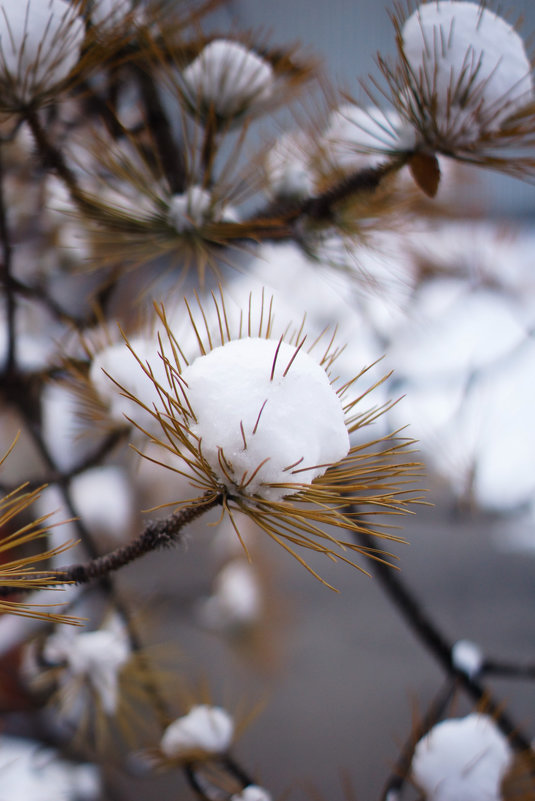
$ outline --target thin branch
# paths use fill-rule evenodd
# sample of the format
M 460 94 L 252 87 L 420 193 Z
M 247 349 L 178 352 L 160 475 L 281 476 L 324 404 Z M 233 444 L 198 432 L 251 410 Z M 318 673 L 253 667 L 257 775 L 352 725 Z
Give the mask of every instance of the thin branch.
M 328 223 L 333 220 L 337 205 L 345 200 L 363 195 L 370 195 L 377 190 L 386 177 L 399 171 L 407 162 L 409 154 L 401 155 L 375 167 L 361 169 L 343 178 L 319 195 L 307 198 L 299 202 L 290 204 L 286 201 L 277 201 L 258 211 L 249 219 L 238 225 L 227 225 L 227 242 L 252 239 L 256 241 L 276 241 L 300 238 L 297 228 L 299 224 L 308 220 L 320 223 Z M 234 226 L 235 234 L 231 233 Z
M 42 574 L 37 574 L 31 578 L 50 577 L 49 586 L 57 586 L 67 583 L 84 584 L 107 577 L 112 573 L 133 562 L 150 552 L 175 545 L 183 528 L 209 510 L 223 503 L 223 496 L 209 492 L 197 501 L 162 520 L 149 523 L 138 537 L 126 545 L 120 546 L 107 554 L 95 557 L 85 563 L 65 566 Z M 0 597 L 14 593 L 13 587 L 0 587 Z
M 389 801 L 401 791 L 410 773 L 415 747 L 419 740 L 432 728 L 439 722 L 454 693 L 457 681 L 455 677 L 448 676 L 445 684 L 431 703 L 426 713 L 417 723 L 401 750 L 400 754 L 382 791 L 381 801 Z
M 477 702 L 481 703 L 488 715 L 492 716 L 496 724 L 515 749 L 522 752 L 531 751 L 531 741 L 503 710 L 503 704 L 494 699 L 489 689 L 453 665 L 451 654 L 453 645 L 425 611 L 423 606 L 407 587 L 398 573 L 382 562 L 373 562 L 375 577 L 398 611 L 423 644 L 437 660 L 448 675 L 455 676 L 461 687 Z M 373 538 L 363 533 L 354 533 L 355 540 L 365 548 L 373 548 Z
M 332 187 L 319 195 L 304 201 L 298 213 L 298 217 L 307 217 L 314 220 L 329 220 L 332 216 L 335 205 L 354 196 L 374 192 L 379 186 L 385 177 L 398 171 L 404 166 L 407 160 L 407 156 L 400 156 L 377 166 L 362 169 L 342 179 Z

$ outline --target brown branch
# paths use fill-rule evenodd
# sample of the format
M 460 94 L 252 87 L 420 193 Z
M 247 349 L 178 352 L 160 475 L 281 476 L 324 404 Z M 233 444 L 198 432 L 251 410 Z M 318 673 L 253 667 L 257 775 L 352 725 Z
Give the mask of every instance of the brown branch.
M 386 177 L 399 171 L 408 161 L 410 153 L 400 155 L 374 167 L 364 168 L 344 177 L 319 195 L 296 202 L 281 199 L 258 211 L 249 219 L 238 225 L 228 226 L 228 238 L 236 240 L 274 241 L 301 238 L 298 234 L 297 225 L 308 220 L 326 224 L 333 220 L 337 205 L 345 200 L 362 195 L 370 195 L 377 190 Z
M 112 573 L 140 558 L 150 552 L 175 545 L 183 528 L 209 510 L 221 504 L 223 500 L 223 495 L 210 492 L 197 501 L 162 520 L 151 522 L 138 537 L 126 545 L 119 547 L 105 555 L 97 556 L 85 563 L 65 566 L 49 572 L 32 574 L 32 579 L 45 578 L 49 580 L 46 587 L 57 586 L 67 583 L 84 584 L 107 577 Z M 0 598 L 20 591 L 15 588 L 3 586 L 0 590 Z

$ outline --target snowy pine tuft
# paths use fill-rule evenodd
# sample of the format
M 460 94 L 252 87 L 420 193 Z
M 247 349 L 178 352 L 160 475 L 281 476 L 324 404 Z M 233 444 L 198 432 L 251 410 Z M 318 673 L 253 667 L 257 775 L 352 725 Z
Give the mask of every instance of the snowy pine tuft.
M 119 673 L 130 658 L 130 650 L 125 630 L 116 617 L 112 618 L 106 627 L 93 631 L 83 631 L 79 633 L 68 627 L 61 627 L 47 639 L 43 649 L 43 656 L 47 663 L 53 665 L 65 665 L 65 670 L 60 676 L 60 684 L 67 689 L 73 679 L 81 680 L 87 683 L 99 699 L 104 712 L 110 716 L 116 713 L 119 701 Z
M 219 203 L 215 203 L 211 194 L 201 186 L 193 185 L 183 194 L 176 194 L 171 197 L 169 204 L 167 217 L 169 224 L 173 226 L 178 233 L 194 230 L 210 220 L 215 221 L 236 222 L 238 218 L 233 208 Z
M 479 714 L 472 714 L 464 718 L 446 720 L 438 724 L 417 744 L 412 761 L 412 777 L 425 794 L 428 801 L 501 801 L 500 784 L 512 761 L 512 751 L 506 739 L 497 728 L 492 718 Z
M 440 136 L 446 144 L 464 146 L 476 141 L 482 133 L 497 130 L 505 119 L 533 99 L 533 81 L 530 64 L 522 39 L 510 24 L 489 9 L 483 7 L 478 3 L 461 0 L 439 0 L 421 5 L 406 21 L 402 30 L 402 51 L 416 85 L 411 87 L 411 104 L 430 118 L 421 120 L 422 125 Z
M 33 101 L 46 94 L 63 82 L 79 60 L 81 48 L 85 35 L 84 21 L 66 0 L 2 0 L 0 7 L 0 106 L 9 108 Z
M 225 118 L 236 116 L 269 99 L 273 92 L 274 74 L 271 65 L 265 60 L 239 43 L 223 39 L 217 39 L 209 43 L 184 71 L 182 75 L 189 101 L 194 109 L 212 109 L 219 116 Z
M 163 735 L 160 744 L 160 748 L 164 756 L 170 759 L 184 759 L 201 754 L 221 754 L 229 749 L 234 735 L 234 723 L 230 715 L 223 708 L 204 705 L 193 706 L 188 714 L 177 719 L 168 726 Z
M 190 430 L 201 440 L 202 454 L 223 485 L 239 486 L 244 493 L 275 501 L 299 491 L 303 483 L 308 483 L 325 472 L 327 466 L 343 459 L 349 451 L 349 439 L 344 420 L 342 405 L 324 370 L 310 355 L 286 343 L 258 338 L 246 338 L 229 342 L 198 358 L 183 370 L 182 377 L 187 386 L 187 399 L 196 419 Z

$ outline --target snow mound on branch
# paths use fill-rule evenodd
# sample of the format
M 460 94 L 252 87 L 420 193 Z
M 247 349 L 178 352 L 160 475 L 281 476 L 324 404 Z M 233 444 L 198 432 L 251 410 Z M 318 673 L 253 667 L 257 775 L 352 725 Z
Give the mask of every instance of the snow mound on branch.
M 436 98 L 438 130 L 451 135 L 476 138 L 479 134 L 477 119 L 484 119 L 486 129 L 497 129 L 503 120 L 531 101 L 533 94 L 531 67 L 522 39 L 510 24 L 490 10 L 482 7 L 479 3 L 448 0 L 437 0 L 420 6 L 406 21 L 402 30 L 403 52 L 419 86 L 426 96 L 426 105 L 435 108 L 430 99 Z
M 65 0 L 3 0 L 0 9 L 0 86 L 3 95 L 5 87 L 8 95 L 13 95 L 21 102 L 27 102 L 44 91 L 48 91 L 65 80 L 78 61 L 85 34 L 84 22 Z
M 212 107 L 216 113 L 222 117 L 230 117 L 241 113 L 249 107 L 267 100 L 272 95 L 274 80 L 273 69 L 269 63 L 239 43 L 223 39 L 216 39 L 206 46 L 184 71 L 182 76 L 193 105 L 198 105 Z
M 162 753 L 170 759 L 186 758 L 191 755 L 200 752 L 208 754 L 214 754 L 226 752 L 231 744 L 234 733 L 234 723 L 228 712 L 222 708 L 205 705 L 199 705 L 193 707 L 187 715 L 177 719 L 168 726 L 163 735 L 160 745 Z
M 322 367 L 308 354 L 286 343 L 256 338 L 246 338 L 227 343 L 198 358 L 181 372 L 187 387 L 187 397 L 197 419 L 191 430 L 201 441 L 202 453 L 223 484 L 239 486 L 248 494 L 276 501 L 299 490 L 301 484 L 323 474 L 327 466 L 344 458 L 349 451 L 349 439 L 344 420 L 342 405 Z M 296 489 L 266 485 L 295 484 Z
M 99 770 L 94 765 L 70 763 L 60 758 L 56 750 L 43 747 L 41 742 L 3 735 L 0 738 L 0 769 L 2 776 L 2 799 L 32 799 L 32 801 L 91 801 L 99 797 L 101 793 Z
M 446 720 L 438 724 L 417 744 L 412 763 L 412 777 L 425 794 L 429 801 L 501 801 L 500 787 L 501 781 L 511 762 L 512 754 L 509 744 L 490 717 L 478 714 L 472 714 L 462 719 Z

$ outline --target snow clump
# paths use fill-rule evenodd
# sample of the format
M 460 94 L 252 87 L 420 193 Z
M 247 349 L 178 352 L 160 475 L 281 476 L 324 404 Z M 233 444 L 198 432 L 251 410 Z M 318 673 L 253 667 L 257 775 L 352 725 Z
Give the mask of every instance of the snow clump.
M 274 75 L 271 65 L 265 60 L 239 43 L 223 39 L 215 39 L 205 47 L 183 72 L 182 77 L 188 94 L 188 98 L 194 108 L 212 108 L 219 117 L 233 117 L 252 107 L 269 99 L 273 91 Z
M 82 679 L 90 685 L 100 702 L 105 713 L 110 716 L 116 713 L 119 701 L 119 673 L 130 658 L 130 650 L 126 632 L 116 617 L 112 618 L 105 627 L 97 630 L 77 633 L 71 627 L 61 627 L 47 639 L 43 649 L 43 656 L 46 662 L 53 665 L 67 665 L 60 677 L 60 682 L 64 687 L 68 686 L 73 678 Z
M 187 387 L 188 402 L 197 419 L 190 429 L 201 441 L 202 453 L 222 484 L 238 487 L 249 495 L 258 495 L 266 499 L 277 501 L 288 495 L 298 492 L 304 482 L 308 483 L 325 472 L 327 466 L 343 459 L 349 451 L 349 440 L 341 403 L 324 370 L 311 356 L 286 343 L 256 338 L 246 338 L 229 342 L 198 358 L 183 370 L 181 375 Z
M 79 60 L 81 47 L 85 36 L 85 27 L 83 19 L 77 15 L 72 5 L 64 0 L 3 0 L 0 6 L 0 106 L 10 106 L 24 104 L 49 91 L 65 80 Z
M 171 197 L 168 210 L 168 222 L 181 234 L 199 227 L 208 221 L 236 222 L 238 218 L 233 208 L 219 203 L 215 203 L 210 193 L 201 186 L 195 185 L 188 188 L 184 194 L 176 194 Z
M 30 799 L 34 801 L 91 801 L 101 797 L 101 782 L 99 770 L 95 765 L 68 762 L 60 757 L 58 752 L 54 749 L 46 747 L 40 742 L 6 735 L 0 735 L 0 770 L 2 777 L 2 799 L 9 801 L 16 799 Z
M 260 589 L 257 578 L 250 564 L 245 559 L 233 559 L 224 566 L 217 575 L 213 594 L 201 602 L 198 609 L 200 621 L 211 630 L 238 631 L 254 624 L 260 618 L 262 603 Z
M 470 678 L 474 678 L 480 674 L 484 663 L 484 657 L 482 652 L 477 644 L 469 640 L 458 640 L 452 647 L 451 657 L 453 666 L 458 670 L 463 672 Z
M 412 777 L 430 801 L 501 801 L 500 784 L 511 763 L 512 751 L 507 741 L 489 716 L 474 713 L 464 718 L 445 720 L 438 724 L 417 743 L 412 762 Z
M 415 97 L 410 103 L 421 109 L 421 100 L 433 119 L 432 125 L 440 135 L 461 146 L 477 140 L 482 132 L 497 130 L 503 121 L 533 99 L 533 81 L 530 64 L 522 39 L 510 24 L 489 9 L 482 7 L 479 3 L 451 0 L 439 0 L 421 5 L 406 21 L 402 30 L 402 45 L 403 53 L 417 86 L 410 91 L 422 96 L 418 104 Z
M 234 733 L 234 723 L 230 715 L 223 708 L 204 705 L 197 705 L 192 708 L 188 714 L 177 719 L 168 726 L 163 735 L 160 744 L 161 751 L 168 759 L 186 759 L 194 755 L 197 756 L 201 753 L 208 754 L 218 754 L 226 752 L 231 744 Z

